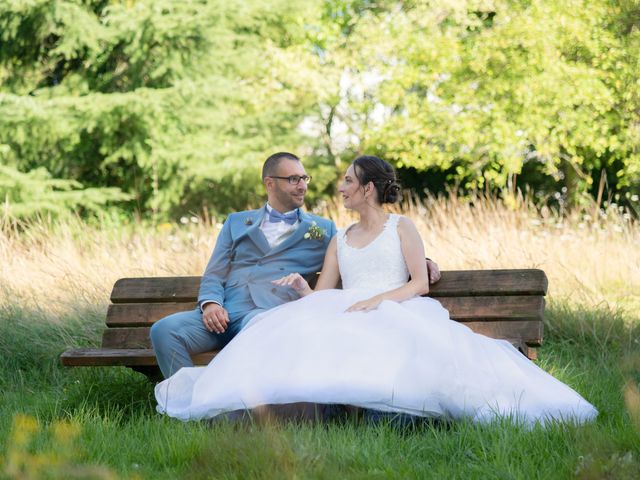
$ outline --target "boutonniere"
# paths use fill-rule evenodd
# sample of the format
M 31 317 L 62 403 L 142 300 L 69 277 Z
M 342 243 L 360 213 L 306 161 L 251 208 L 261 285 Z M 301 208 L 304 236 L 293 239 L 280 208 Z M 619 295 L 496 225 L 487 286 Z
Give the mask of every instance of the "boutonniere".
M 307 239 L 322 240 L 326 234 L 326 230 L 319 227 L 315 221 L 312 221 L 312 224 L 304 235 L 304 238 Z
M 245 225 L 249 226 L 253 224 L 253 220 L 250 218 L 246 218 L 244 222 Z

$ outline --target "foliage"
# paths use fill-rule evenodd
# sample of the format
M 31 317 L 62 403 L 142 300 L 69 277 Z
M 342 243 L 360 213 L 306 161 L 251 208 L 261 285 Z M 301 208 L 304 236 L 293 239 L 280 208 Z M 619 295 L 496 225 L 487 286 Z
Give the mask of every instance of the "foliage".
M 89 188 L 83 189 L 80 183 L 72 180 L 54 179 L 42 166 L 26 173 L 22 173 L 10 167 L 0 165 L 0 197 L 4 203 L 3 208 L 5 218 L 14 219 L 29 219 L 48 214 L 63 215 L 74 209 L 82 208 L 87 211 L 100 211 L 107 203 L 127 199 L 127 195 L 115 188 Z
M 38 438 L 44 434 L 43 430 L 37 419 L 26 415 L 18 415 L 14 417 L 8 440 L 9 447 L 6 460 L 2 472 L 6 478 L 12 479 L 35 478 L 79 478 L 112 479 L 119 478 L 108 469 L 102 467 L 82 464 L 79 450 L 76 444 L 80 431 L 79 425 L 74 422 L 59 420 L 50 425 L 46 432 L 51 440 L 51 450 L 32 452 L 33 446 Z
M 112 2 L 46 1 L 13 1 L 0 5 L 0 64 L 5 72 L 0 95 L 0 143 L 4 144 L 1 161 L 24 172 L 43 165 L 55 177 L 77 179 L 87 186 L 118 187 L 133 198 L 126 207 L 146 213 L 167 215 L 175 211 L 201 210 L 203 204 L 215 211 L 239 208 L 258 200 L 259 171 L 264 151 L 296 147 L 302 140 L 295 128 L 308 103 L 305 90 L 285 87 L 290 75 L 286 55 L 279 51 L 304 39 L 296 18 L 304 3 L 279 2 L 268 6 L 261 2 L 239 5 L 227 2 L 173 1 Z
M 376 152 L 394 161 L 399 167 L 448 172 L 449 180 L 468 188 L 515 187 L 515 175 L 525 174 L 524 180 L 536 181 L 536 172 L 568 188 L 570 199 L 576 201 L 583 192 L 597 193 L 601 170 L 606 172 L 610 188 L 627 189 L 640 186 L 640 108 L 639 85 L 640 31 L 635 21 L 640 17 L 640 4 L 635 1 L 516 1 L 512 0 L 470 1 L 391 2 L 335 1 L 332 13 L 350 26 L 338 31 L 346 47 L 334 55 L 335 48 L 328 49 L 327 56 L 335 58 L 343 72 L 344 93 L 336 107 L 353 138 L 352 150 Z M 557 191 L 561 188 L 538 183 L 534 187 Z
M 220 0 L 6 0 L 0 4 L 0 164 L 25 173 L 43 166 L 55 179 L 79 181 L 86 188 L 118 188 L 124 193 L 119 208 L 157 219 L 204 211 L 222 213 L 262 202 L 259 171 L 265 157 L 277 150 L 301 153 L 313 178 L 309 198 L 311 204 L 334 191 L 336 179 L 352 156 L 363 151 L 381 154 L 400 168 L 408 186 L 442 188 L 444 182 L 465 189 L 515 189 L 528 183 L 542 199 L 559 191 L 572 204 L 619 195 L 624 200 L 640 187 L 640 37 L 638 0 L 486 0 L 426 1 L 317 0 L 224 2 Z

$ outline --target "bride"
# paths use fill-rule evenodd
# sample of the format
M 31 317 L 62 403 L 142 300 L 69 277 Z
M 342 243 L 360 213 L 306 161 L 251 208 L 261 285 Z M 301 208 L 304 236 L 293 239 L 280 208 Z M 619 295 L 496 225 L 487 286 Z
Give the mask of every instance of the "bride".
M 449 318 L 448 312 L 434 299 L 420 296 L 428 293 L 428 279 L 423 244 L 414 224 L 404 216 L 385 213 L 381 205 L 398 201 L 399 189 L 393 168 L 378 157 L 361 156 L 350 165 L 339 188 L 346 207 L 359 213 L 359 222 L 339 231 L 329 245 L 321 274 L 314 291 L 300 274 L 291 274 L 273 282 L 294 289 L 303 297 L 254 317 L 238 336 L 205 367 L 184 368 L 155 387 L 159 411 L 183 420 L 210 418 L 226 412 L 253 408 L 261 405 L 306 402 L 325 404 L 346 404 L 381 411 L 406 413 L 419 416 L 465 418 L 482 422 L 505 416 L 529 424 L 551 420 L 584 422 L 596 418 L 597 410 L 572 389 L 536 366 L 506 341 L 488 338 Z M 341 279 L 343 289 L 335 289 Z

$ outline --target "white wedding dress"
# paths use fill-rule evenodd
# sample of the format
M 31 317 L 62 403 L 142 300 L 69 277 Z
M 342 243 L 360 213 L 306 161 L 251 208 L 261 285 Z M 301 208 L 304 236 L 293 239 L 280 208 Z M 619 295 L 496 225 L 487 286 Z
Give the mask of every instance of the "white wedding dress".
M 403 285 L 408 280 L 408 271 L 402 254 L 397 227 L 398 215 L 391 215 L 382 233 L 365 248 L 354 248 L 347 244 L 345 229 L 338 232 L 337 249 L 343 289 L 320 291 L 257 316 L 205 367 L 184 368 L 155 387 L 158 411 L 183 420 L 210 418 L 222 413 L 261 405 L 306 402 L 329 404 L 348 404 L 382 411 L 451 418 L 468 418 L 480 422 L 506 416 L 528 424 L 554 420 L 582 422 L 596 418 L 597 410 L 576 392 L 535 365 L 506 341 L 488 338 L 449 318 L 448 312 L 434 298 L 418 297 L 403 302 L 383 301 L 375 311 L 344 313 L 348 307 L 377 293 Z

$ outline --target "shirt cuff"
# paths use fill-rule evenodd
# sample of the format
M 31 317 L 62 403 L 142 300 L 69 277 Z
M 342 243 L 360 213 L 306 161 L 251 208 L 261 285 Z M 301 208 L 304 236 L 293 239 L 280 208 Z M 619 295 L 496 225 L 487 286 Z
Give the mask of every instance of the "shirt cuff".
M 222 306 L 219 302 L 211 300 L 205 300 L 200 303 L 200 310 L 202 314 L 204 309 L 204 308 L 207 304 L 214 303 L 220 306 Z

